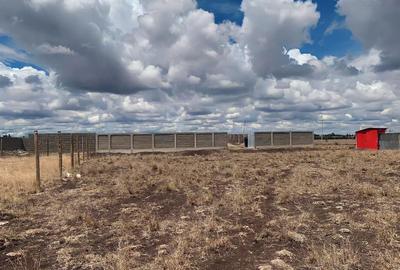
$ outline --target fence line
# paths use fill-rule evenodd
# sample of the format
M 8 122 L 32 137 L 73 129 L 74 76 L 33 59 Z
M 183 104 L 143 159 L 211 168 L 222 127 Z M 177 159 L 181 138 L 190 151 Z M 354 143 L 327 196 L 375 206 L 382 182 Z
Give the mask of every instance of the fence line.
M 167 133 L 145 134 L 96 134 L 96 152 L 101 153 L 128 153 L 154 151 L 178 151 L 185 150 L 216 149 L 227 148 L 227 144 L 228 134 L 223 132 L 209 132 L 205 133 Z
M 280 132 L 271 132 L 254 132 L 254 147 L 257 148 L 275 147 L 300 146 L 314 145 L 314 132 L 304 131 Z

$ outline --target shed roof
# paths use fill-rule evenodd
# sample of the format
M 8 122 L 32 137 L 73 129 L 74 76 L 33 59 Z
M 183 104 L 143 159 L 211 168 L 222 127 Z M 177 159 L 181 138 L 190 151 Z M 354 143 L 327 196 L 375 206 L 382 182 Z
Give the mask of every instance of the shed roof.
M 371 128 L 367 128 L 356 131 L 356 133 L 367 131 L 372 130 L 376 130 L 385 131 L 388 129 L 386 128 L 377 128 L 369 127 Z

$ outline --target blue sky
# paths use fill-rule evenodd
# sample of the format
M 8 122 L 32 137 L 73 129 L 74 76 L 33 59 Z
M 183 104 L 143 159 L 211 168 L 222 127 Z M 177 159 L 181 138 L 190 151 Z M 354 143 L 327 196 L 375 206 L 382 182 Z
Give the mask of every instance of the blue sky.
M 317 3 L 317 9 L 321 16 L 317 26 L 311 30 L 311 44 L 304 44 L 301 50 L 304 53 L 310 53 L 320 58 L 330 55 L 341 57 L 347 55 L 358 56 L 362 51 L 361 44 L 354 38 L 351 32 L 343 27 L 344 17 L 339 15 L 336 11 L 336 0 L 313 0 L 314 3 Z M 226 20 L 232 21 L 239 25 L 242 25 L 243 13 L 240 9 L 242 0 L 198 0 L 198 6 L 203 9 L 214 13 L 216 22 L 220 23 Z M 325 32 L 334 24 L 338 26 L 334 31 L 327 33 Z
M 339 15 L 336 11 L 336 0 L 313 0 L 314 3 L 317 3 L 317 9 L 321 16 L 317 26 L 311 30 L 311 42 L 303 45 L 301 48 L 302 53 L 310 53 L 320 58 L 330 55 L 340 57 L 349 55 L 354 57 L 362 53 L 362 45 L 353 36 L 351 31 L 343 27 L 344 21 L 344 17 Z M 197 0 L 198 7 L 214 14 L 216 23 L 221 23 L 225 21 L 231 21 L 241 26 L 243 19 L 243 13 L 241 7 L 242 0 Z M 9 66 L 19 68 L 26 66 L 31 66 L 44 71 L 45 69 L 35 64 L 15 59 L 8 59 L 4 63 Z M 14 42 L 11 37 L 4 35 L 0 35 L 0 43 L 8 47 L 13 48 L 20 52 L 24 52 Z M 333 25 L 337 25 L 332 32 L 327 33 L 327 30 Z

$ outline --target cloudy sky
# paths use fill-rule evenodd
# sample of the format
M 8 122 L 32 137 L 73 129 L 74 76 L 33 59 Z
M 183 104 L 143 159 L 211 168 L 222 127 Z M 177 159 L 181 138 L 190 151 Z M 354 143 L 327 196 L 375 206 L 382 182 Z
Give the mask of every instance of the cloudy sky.
M 316 0 L 312 1 L 278 0 L 32 0 L 17 1 L 0 0 L 0 133 L 22 134 L 37 129 L 44 131 L 68 130 L 107 131 L 202 131 L 207 130 L 242 131 L 244 125 L 247 130 L 313 130 L 320 133 L 320 120 L 324 119 L 326 131 L 348 133 L 367 126 L 384 126 L 400 132 L 400 35 L 396 34 L 400 25 L 400 5 L 398 0 Z

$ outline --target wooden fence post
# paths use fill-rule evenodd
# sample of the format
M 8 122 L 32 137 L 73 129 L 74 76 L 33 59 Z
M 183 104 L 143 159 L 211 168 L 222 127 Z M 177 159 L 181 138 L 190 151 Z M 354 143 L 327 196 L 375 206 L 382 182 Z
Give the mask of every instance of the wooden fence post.
M 86 135 L 86 147 L 87 155 L 87 159 L 90 159 L 90 148 L 89 141 L 89 137 L 90 136 Z
M 58 131 L 58 144 L 59 160 L 59 171 L 60 181 L 62 178 L 62 174 L 63 162 L 62 158 L 63 160 L 63 155 L 62 140 L 61 131 Z
M 71 167 L 73 170 L 75 166 L 74 161 L 74 136 L 72 132 L 71 134 L 71 138 L 70 138 L 71 140 L 70 141 L 71 145 L 70 149 L 71 155 L 70 154 L 71 160 Z
M 1 134 L 0 139 L 0 156 L 3 156 L 3 137 Z
M 49 136 L 50 135 L 46 134 L 46 155 L 49 156 L 49 151 L 50 153 L 49 146 Z
M 37 192 L 41 192 L 41 188 L 40 169 L 40 161 L 39 148 L 39 144 L 38 131 L 34 131 L 34 140 L 35 158 L 36 176 L 35 187 L 35 191 Z
M 77 140 L 77 158 L 78 166 L 80 166 L 80 147 L 79 140 L 79 136 L 78 134 L 76 138 Z
M 81 136 L 81 140 L 82 154 L 82 159 L 84 162 L 85 158 L 86 151 L 84 141 L 85 143 L 84 136 Z

